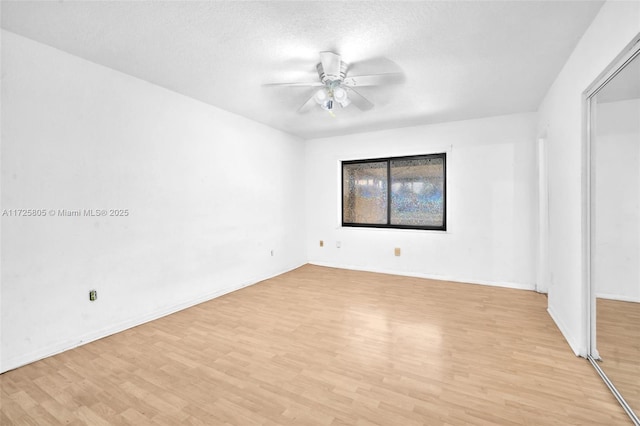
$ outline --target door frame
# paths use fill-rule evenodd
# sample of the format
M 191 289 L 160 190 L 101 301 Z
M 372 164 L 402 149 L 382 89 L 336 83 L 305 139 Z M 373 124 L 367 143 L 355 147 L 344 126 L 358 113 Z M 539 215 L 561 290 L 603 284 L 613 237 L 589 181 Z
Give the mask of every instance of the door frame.
M 535 289 L 540 293 L 548 293 L 549 289 L 549 231 L 549 198 L 548 155 L 548 140 L 546 129 L 537 140 L 537 147 L 538 207 L 538 222 L 537 226 L 538 236 L 537 269 Z

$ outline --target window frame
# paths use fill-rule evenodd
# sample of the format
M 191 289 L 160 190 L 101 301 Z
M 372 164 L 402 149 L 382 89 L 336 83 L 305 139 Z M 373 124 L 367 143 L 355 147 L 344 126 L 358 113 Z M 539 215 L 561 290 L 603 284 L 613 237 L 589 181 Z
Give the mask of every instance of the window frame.
M 425 154 L 406 156 L 388 157 L 364 159 L 352 160 L 345 160 L 340 162 L 341 172 L 340 170 L 341 214 L 341 227 L 368 228 L 401 229 L 440 231 L 447 231 L 447 182 L 446 151 L 441 153 Z M 442 226 L 431 226 L 403 225 L 391 224 L 391 206 L 392 202 L 391 195 L 392 190 L 391 185 L 391 161 L 402 160 L 433 159 L 435 158 L 442 158 L 443 162 L 443 217 Z M 386 162 L 387 168 L 387 224 L 376 224 L 345 222 L 345 214 L 344 207 L 345 202 L 344 185 L 344 178 L 345 165 L 354 164 L 373 163 L 376 162 Z

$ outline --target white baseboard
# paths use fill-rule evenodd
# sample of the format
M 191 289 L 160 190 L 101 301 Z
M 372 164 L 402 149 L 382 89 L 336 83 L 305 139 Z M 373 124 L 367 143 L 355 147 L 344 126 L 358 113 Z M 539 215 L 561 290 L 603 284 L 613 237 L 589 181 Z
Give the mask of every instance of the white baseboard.
M 624 295 L 612 294 L 600 293 L 596 293 L 595 297 L 605 299 L 618 301 L 629 302 L 640 303 L 640 297 L 632 297 Z
M 350 265 L 340 265 L 327 262 L 320 262 L 310 261 L 309 264 L 328 267 L 352 270 L 380 273 L 395 275 L 430 279 L 442 281 L 449 281 L 461 283 L 476 284 L 501 287 L 535 291 L 535 284 L 530 284 L 506 282 L 488 281 L 484 280 L 466 279 L 463 277 L 457 277 L 440 275 L 405 271 L 380 268 L 373 268 Z
M 547 311 L 550 316 L 558 328 L 572 350 L 576 356 L 587 357 L 587 352 L 586 347 L 581 347 L 575 340 L 568 332 L 568 328 L 566 326 L 559 318 L 554 312 L 552 308 L 548 307 Z
M 292 267 L 289 267 L 277 273 L 262 277 L 249 280 L 241 284 L 202 295 L 196 298 L 178 303 L 119 323 L 110 325 L 104 328 L 75 338 L 57 342 L 55 343 L 20 356 L 7 359 L 2 359 L 2 364 L 0 367 L 0 373 L 3 373 L 74 348 L 132 328 L 202 303 L 224 295 L 258 283 L 298 268 L 307 263 L 305 262 Z

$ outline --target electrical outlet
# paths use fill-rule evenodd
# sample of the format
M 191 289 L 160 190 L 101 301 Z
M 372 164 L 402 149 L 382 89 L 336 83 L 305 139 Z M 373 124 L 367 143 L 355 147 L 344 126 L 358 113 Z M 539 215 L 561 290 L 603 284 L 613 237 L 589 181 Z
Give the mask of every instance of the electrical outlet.
M 341 241 L 336 241 L 336 248 L 341 248 Z
M 401 249 L 399 248 L 395 248 L 394 251 L 394 255 L 397 256 L 401 256 Z
M 91 301 L 95 301 L 97 298 L 97 291 L 95 290 L 91 290 L 89 293 L 89 300 Z
M 275 250 L 271 249 L 270 253 L 273 258 L 274 255 L 274 251 Z
M 319 243 L 320 247 L 323 247 L 324 245 L 323 239 L 322 241 L 321 239 Z

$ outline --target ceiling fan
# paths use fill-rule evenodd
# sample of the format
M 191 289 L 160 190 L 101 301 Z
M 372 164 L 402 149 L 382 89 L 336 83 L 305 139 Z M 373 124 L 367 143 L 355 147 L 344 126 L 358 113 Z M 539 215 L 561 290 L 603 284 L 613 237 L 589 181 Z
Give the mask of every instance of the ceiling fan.
M 297 112 L 304 112 L 310 110 L 316 103 L 323 109 L 332 113 L 336 105 L 344 108 L 352 104 L 361 110 L 369 110 L 375 105 L 355 90 L 355 87 L 374 86 L 401 83 L 404 78 L 403 73 L 397 72 L 351 76 L 348 75 L 349 64 L 343 61 L 340 55 L 332 52 L 325 51 L 320 53 L 320 62 L 315 66 L 320 80 L 315 82 L 271 83 L 264 86 L 314 87 L 319 87 L 310 98 L 299 108 Z

